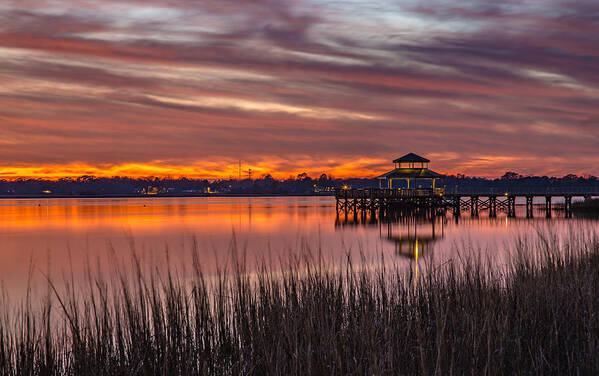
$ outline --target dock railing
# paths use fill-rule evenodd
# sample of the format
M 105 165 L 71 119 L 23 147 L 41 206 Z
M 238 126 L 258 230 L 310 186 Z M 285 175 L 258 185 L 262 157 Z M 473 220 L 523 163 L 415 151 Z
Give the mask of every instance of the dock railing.
M 495 195 L 496 196 L 506 195 L 517 196 L 578 196 L 582 197 L 587 196 L 595 197 L 599 196 L 599 187 L 562 186 L 554 187 L 539 187 L 535 186 L 525 187 L 503 187 L 481 188 L 460 187 L 456 186 L 447 189 L 445 194 L 452 195 L 459 195 L 466 196 L 470 195 L 483 196 Z
M 442 196 L 444 193 L 444 188 L 416 188 L 412 189 L 402 188 L 396 188 L 392 189 L 386 188 L 337 188 L 334 195 L 338 198 L 350 199 L 373 198 L 389 198 L 412 197 L 421 197 Z

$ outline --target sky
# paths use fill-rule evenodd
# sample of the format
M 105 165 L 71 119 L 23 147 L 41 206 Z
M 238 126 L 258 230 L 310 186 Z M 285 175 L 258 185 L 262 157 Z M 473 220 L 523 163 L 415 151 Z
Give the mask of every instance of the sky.
M 239 160 L 243 170 L 283 178 L 300 173 L 369 177 L 388 171 L 394 159 L 410 151 L 431 158 L 431 168 L 442 173 L 494 177 L 509 170 L 525 174 L 560 176 L 570 173 L 599 175 L 599 3 L 595 0 L 507 0 L 415 1 L 299 0 L 35 0 L 1 0 L 0 5 L 0 177 L 129 176 L 182 176 L 208 178 L 237 177 Z

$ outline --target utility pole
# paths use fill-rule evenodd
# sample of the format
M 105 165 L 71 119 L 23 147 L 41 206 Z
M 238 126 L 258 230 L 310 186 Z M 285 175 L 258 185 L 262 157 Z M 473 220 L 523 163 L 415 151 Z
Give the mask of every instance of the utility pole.
M 252 174 L 252 170 L 250 167 L 248 170 L 248 180 L 252 181 L 251 180 Z

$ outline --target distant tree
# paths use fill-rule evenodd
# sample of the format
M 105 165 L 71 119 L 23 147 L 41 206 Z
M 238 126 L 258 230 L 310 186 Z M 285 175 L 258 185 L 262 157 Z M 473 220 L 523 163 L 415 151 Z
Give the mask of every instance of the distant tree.
M 297 175 L 297 180 L 302 181 L 304 181 L 311 180 L 311 179 L 306 172 L 303 172 Z
M 577 180 L 578 178 L 578 176 L 574 174 L 568 174 L 563 177 L 564 180 Z
M 521 174 L 515 172 L 509 171 L 508 171 L 500 178 L 503 180 L 512 180 L 519 179 L 523 177 Z

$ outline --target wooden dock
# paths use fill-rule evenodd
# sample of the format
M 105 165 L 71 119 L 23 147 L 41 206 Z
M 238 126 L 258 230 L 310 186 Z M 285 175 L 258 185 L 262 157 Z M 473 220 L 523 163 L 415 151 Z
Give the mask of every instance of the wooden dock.
M 572 218 L 572 198 L 579 198 L 588 199 L 599 196 L 599 191 L 582 191 L 575 189 L 566 190 L 524 191 L 498 193 L 492 192 L 447 193 L 441 188 L 394 189 L 376 188 L 353 189 L 336 189 L 335 194 L 337 215 L 352 213 L 356 218 L 358 214 L 363 216 L 369 213 L 374 214 L 378 212 L 380 216 L 391 215 L 396 212 L 431 215 L 450 210 L 457 218 L 465 211 L 470 212 L 471 216 L 479 216 L 480 212 L 488 212 L 488 217 L 495 217 L 498 211 L 505 211 L 509 217 L 516 217 L 516 200 L 519 199 L 525 203 L 526 211 L 526 217 L 534 217 L 534 198 L 543 198 L 546 217 L 551 217 L 556 205 L 553 199 L 560 199 L 559 209 L 563 210 L 565 218 Z

